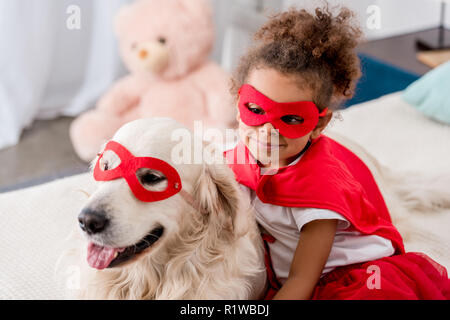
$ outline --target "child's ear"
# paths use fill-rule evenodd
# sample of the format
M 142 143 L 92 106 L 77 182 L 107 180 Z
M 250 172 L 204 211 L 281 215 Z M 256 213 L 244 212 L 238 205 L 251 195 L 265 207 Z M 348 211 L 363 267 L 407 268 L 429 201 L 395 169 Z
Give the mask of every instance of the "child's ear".
M 320 118 L 318 123 L 316 127 L 312 132 L 311 137 L 311 139 L 315 139 L 318 138 L 321 133 L 326 127 L 331 120 L 333 115 L 333 112 L 330 110 L 328 110 L 326 115 L 324 117 Z

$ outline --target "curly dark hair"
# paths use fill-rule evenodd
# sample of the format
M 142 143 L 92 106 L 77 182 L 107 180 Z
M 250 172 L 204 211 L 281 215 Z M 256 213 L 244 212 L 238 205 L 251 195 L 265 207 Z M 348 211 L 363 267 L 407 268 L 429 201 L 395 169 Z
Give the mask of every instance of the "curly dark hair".
M 345 7 L 340 7 L 338 14 L 334 16 L 327 3 L 323 8 L 315 8 L 315 14 L 309 12 L 304 9 L 299 10 L 292 8 L 285 12 L 274 15 L 255 34 L 255 43 L 241 59 L 231 82 L 231 93 L 237 98 L 238 90 L 246 81 L 249 74 L 254 68 L 267 67 L 272 68 L 284 74 L 295 76 L 299 86 L 307 86 L 313 91 L 314 101 L 320 111 L 329 106 L 333 98 L 339 103 L 353 96 L 356 83 L 361 75 L 360 62 L 355 50 L 362 34 L 361 29 L 353 20 L 354 14 L 351 10 Z

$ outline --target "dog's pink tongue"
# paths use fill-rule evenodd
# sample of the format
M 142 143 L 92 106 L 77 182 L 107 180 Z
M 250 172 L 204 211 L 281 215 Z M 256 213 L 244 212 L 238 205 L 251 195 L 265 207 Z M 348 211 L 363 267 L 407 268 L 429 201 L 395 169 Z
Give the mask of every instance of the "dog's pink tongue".
M 87 255 L 87 260 L 89 265 L 94 268 L 101 270 L 107 268 L 111 262 L 115 257 L 116 252 L 119 252 L 120 250 L 116 248 L 111 248 L 100 246 L 91 242 L 88 244 Z

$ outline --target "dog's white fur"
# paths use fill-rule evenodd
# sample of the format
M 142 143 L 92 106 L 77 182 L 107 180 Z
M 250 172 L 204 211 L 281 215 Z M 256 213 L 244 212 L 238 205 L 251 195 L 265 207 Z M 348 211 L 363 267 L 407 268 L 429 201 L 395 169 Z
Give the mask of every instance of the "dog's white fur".
M 94 209 L 101 208 L 106 211 L 111 222 L 106 231 L 91 236 L 89 240 L 109 247 L 125 247 L 137 243 L 159 223 L 165 228 L 163 236 L 149 248 L 125 265 L 99 271 L 87 266 L 85 250 L 68 252 L 64 257 L 75 256 L 79 263 L 81 283 L 79 290 L 74 291 L 78 298 L 97 299 L 258 299 L 264 293 L 266 282 L 262 243 L 249 200 L 244 198 L 231 170 L 224 164 L 175 164 L 171 158 L 171 152 L 178 143 L 171 138 L 173 130 L 184 128 L 171 119 L 160 118 L 139 120 L 126 124 L 112 138 L 123 145 L 136 156 L 149 156 L 164 160 L 177 170 L 181 178 L 183 190 L 192 195 L 200 210 L 196 209 L 178 194 L 165 200 L 148 203 L 137 200 L 131 192 L 125 180 L 120 179 L 98 183 L 98 187 L 85 206 Z M 105 153 L 109 166 L 115 168 L 117 159 Z M 81 247 L 86 248 L 85 240 Z M 193 137 L 190 145 L 194 146 Z

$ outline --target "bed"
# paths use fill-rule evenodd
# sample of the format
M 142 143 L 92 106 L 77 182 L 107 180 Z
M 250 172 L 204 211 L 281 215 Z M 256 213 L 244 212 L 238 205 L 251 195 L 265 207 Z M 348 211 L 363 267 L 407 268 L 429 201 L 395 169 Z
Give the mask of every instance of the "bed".
M 68 270 L 68 282 L 60 286 L 55 281 L 54 270 L 57 259 L 63 249 L 63 241 L 76 226 L 76 218 L 86 198 L 83 191 L 90 192 L 93 188 L 93 179 L 86 173 L 26 189 L 0 195 L 0 276 L 0 299 L 64 299 L 64 285 L 70 285 L 69 280 L 72 270 Z M 428 119 L 402 99 L 400 91 L 338 112 L 326 132 L 331 131 L 347 136 L 362 145 L 384 165 L 392 169 L 429 174 L 450 174 L 450 126 Z M 422 251 L 446 267 L 450 269 L 450 209 L 440 211 L 414 213 L 398 228 L 404 231 L 406 251 Z

